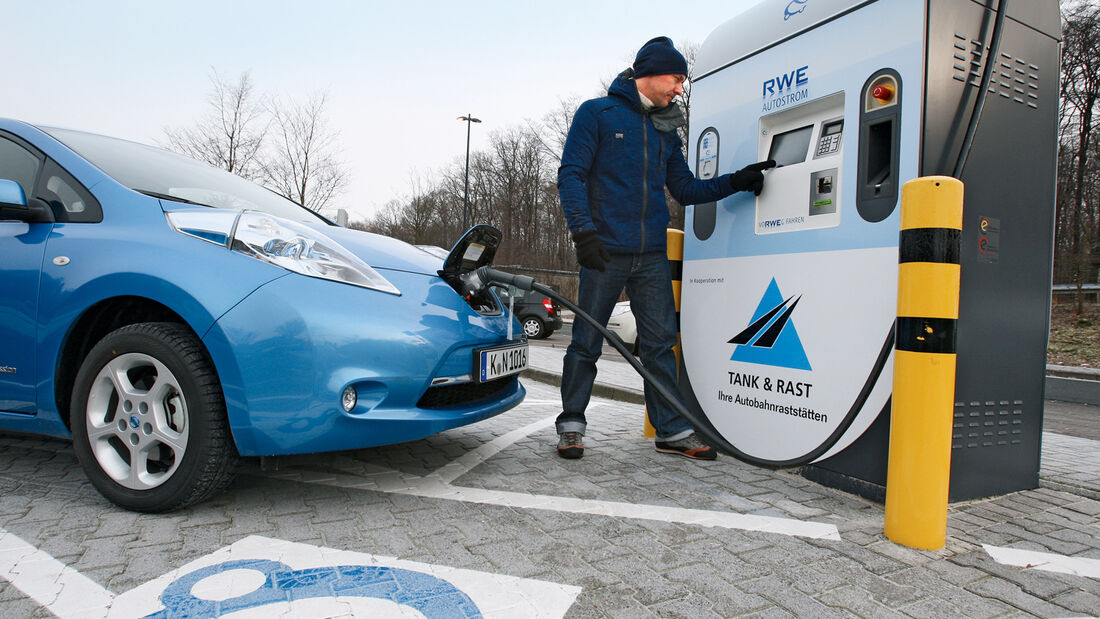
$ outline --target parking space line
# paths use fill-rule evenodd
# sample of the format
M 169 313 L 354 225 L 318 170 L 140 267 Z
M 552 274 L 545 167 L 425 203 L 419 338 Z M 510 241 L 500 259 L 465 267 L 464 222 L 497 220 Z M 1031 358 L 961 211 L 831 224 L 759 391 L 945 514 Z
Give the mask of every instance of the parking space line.
M 434 477 L 444 484 L 449 484 L 509 446 L 531 434 L 554 424 L 556 416 L 551 416 L 527 425 L 507 433 L 488 442 L 452 461 L 428 475 L 428 477 Z
M 287 471 L 262 474 L 263 476 L 293 481 L 432 498 L 452 500 L 520 508 L 658 521 L 683 524 L 763 532 L 816 539 L 841 540 L 839 532 L 835 525 L 787 518 L 682 508 L 647 504 L 639 504 L 473 488 L 451 485 L 431 476 L 422 477 L 393 471 L 382 471 L 364 476 L 332 474 L 305 470 Z
M 433 477 L 445 484 L 449 484 L 509 446 L 531 434 L 553 425 L 556 419 L 555 415 L 534 422 L 498 437 L 488 442 L 430 473 L 427 477 Z M 524 404 L 557 404 L 558 400 L 550 401 L 537 400 L 530 402 L 525 401 Z M 592 409 L 605 404 L 601 402 L 591 402 L 588 408 Z
M 49 554 L 34 547 L 12 533 L 0 528 L 0 575 L 33 600 L 57 616 L 65 618 L 81 618 L 104 617 L 115 596 L 103 587 L 57 560 Z
M 1022 549 L 999 547 L 983 544 L 983 549 L 997 562 L 1006 565 L 1100 579 L 1100 560 L 1081 557 L 1075 557 Z
M 817 539 L 841 540 L 836 526 L 830 524 L 784 518 L 653 505 L 616 502 L 450 486 L 446 488 L 414 488 L 404 493 L 431 498 L 440 498 L 528 509 L 539 509 L 562 512 L 647 520 L 712 527 L 764 532 Z

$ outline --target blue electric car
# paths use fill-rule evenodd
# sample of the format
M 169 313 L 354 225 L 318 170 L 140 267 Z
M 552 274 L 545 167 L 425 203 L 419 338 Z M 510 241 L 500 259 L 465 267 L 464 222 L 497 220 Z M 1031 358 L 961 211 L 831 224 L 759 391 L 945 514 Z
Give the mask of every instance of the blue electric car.
M 97 135 L 0 119 L 0 430 L 72 438 L 77 457 L 94 485 L 112 502 L 137 511 L 167 511 L 202 500 L 230 483 L 239 458 L 362 448 L 412 440 L 499 414 L 519 404 L 525 395 L 517 375 L 526 365 L 528 343 L 491 291 L 461 292 L 456 276 L 491 260 L 500 233 L 486 226 L 472 228 L 445 260 L 395 239 L 342 228 L 269 191 L 226 172 L 161 149 Z

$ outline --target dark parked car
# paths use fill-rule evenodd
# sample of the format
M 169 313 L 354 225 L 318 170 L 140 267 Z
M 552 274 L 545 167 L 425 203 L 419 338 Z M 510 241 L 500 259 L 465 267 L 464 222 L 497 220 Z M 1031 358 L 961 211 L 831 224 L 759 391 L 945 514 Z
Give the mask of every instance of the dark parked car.
M 548 337 L 561 328 L 563 324 L 557 304 L 551 299 L 541 293 L 533 291 L 523 291 L 511 286 L 505 288 L 497 288 L 497 293 L 505 308 L 512 307 L 513 312 L 529 339 L 540 339 Z

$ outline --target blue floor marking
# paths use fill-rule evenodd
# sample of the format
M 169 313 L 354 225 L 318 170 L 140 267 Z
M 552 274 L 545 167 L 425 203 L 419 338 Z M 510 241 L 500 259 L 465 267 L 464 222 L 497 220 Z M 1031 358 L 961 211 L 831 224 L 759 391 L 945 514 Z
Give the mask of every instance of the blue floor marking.
M 470 619 L 483 617 L 481 612 L 469 597 L 446 580 L 416 571 L 385 567 L 355 565 L 294 570 L 280 562 L 265 560 L 242 560 L 225 562 L 189 573 L 170 584 L 160 596 L 165 610 L 146 616 L 157 619 L 171 619 L 191 617 L 215 617 L 255 607 L 313 598 L 356 597 L 388 600 L 417 610 L 427 617 L 446 619 Z M 195 597 L 191 592 L 194 585 L 204 579 L 227 571 L 241 569 L 254 570 L 266 575 L 266 581 L 260 588 L 247 594 L 226 600 L 205 600 Z

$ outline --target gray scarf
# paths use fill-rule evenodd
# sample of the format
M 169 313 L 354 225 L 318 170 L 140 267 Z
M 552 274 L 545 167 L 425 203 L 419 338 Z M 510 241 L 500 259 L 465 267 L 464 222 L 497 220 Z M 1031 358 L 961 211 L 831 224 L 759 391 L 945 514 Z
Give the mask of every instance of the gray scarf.
M 638 90 L 639 99 L 643 110 L 649 114 L 656 129 L 660 132 L 667 132 L 675 130 L 685 125 L 686 120 L 678 103 L 673 102 L 662 108 L 654 109 L 652 102 Z M 619 77 L 632 78 L 634 73 L 632 68 L 628 68 L 621 73 Z

